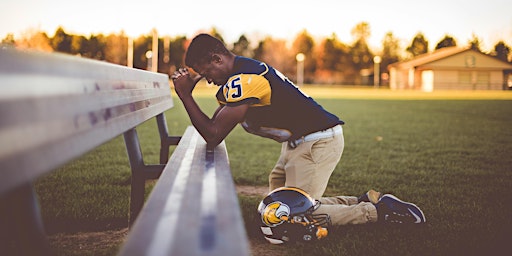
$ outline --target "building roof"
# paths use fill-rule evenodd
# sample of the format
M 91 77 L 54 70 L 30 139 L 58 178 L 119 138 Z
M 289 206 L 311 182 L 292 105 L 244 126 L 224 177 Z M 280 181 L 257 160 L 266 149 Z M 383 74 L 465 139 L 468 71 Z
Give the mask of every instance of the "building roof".
M 402 68 L 410 68 L 415 67 L 429 63 L 435 61 L 449 57 L 462 52 L 469 51 L 473 51 L 478 52 L 473 50 L 469 47 L 462 48 L 454 46 L 452 47 L 446 47 L 436 50 L 432 52 L 419 55 L 414 58 L 410 60 L 398 62 L 389 65 L 389 67 Z
M 505 70 L 506 69 L 512 68 L 512 64 L 503 61 L 481 52 L 477 50 L 475 50 L 470 47 L 466 47 L 462 48 L 454 46 L 452 47 L 446 47 L 436 50 L 432 52 L 419 55 L 412 59 L 405 61 L 397 62 L 389 65 L 388 68 L 407 69 L 425 65 L 433 62 L 448 58 L 458 54 L 471 51 L 477 54 L 481 54 L 481 55 L 486 57 L 495 59 L 500 66 L 504 66 Z

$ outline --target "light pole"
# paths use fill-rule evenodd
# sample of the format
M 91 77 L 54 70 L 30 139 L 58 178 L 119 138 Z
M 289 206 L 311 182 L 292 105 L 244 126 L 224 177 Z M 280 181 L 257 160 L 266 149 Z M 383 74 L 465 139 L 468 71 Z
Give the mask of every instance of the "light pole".
M 304 75 L 304 64 L 305 56 L 303 53 L 299 53 L 296 55 L 297 65 L 297 84 L 298 86 L 302 86 L 303 85 Z
M 133 68 L 133 38 L 129 36 L 128 35 L 127 59 L 127 66 L 131 68 Z
M 381 58 L 380 56 L 376 56 L 373 58 L 374 64 L 374 86 L 375 88 L 379 88 L 380 84 L 379 85 L 380 79 L 380 68 Z
M 158 70 L 158 33 L 156 29 L 154 27 L 151 32 L 152 32 L 152 56 L 151 60 L 152 62 L 150 71 L 155 72 L 159 71 Z
M 148 71 L 152 71 L 152 62 L 153 52 L 150 50 L 148 50 L 145 55 L 147 59 L 147 69 Z

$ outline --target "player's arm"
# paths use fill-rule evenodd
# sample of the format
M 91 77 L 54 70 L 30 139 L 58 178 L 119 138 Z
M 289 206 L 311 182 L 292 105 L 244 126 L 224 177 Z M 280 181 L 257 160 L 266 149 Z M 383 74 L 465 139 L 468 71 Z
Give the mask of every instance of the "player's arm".
M 234 127 L 239 123 L 244 120 L 245 115 L 249 106 L 248 104 L 244 104 L 234 107 L 222 106 L 217 110 L 215 115 L 211 118 L 210 118 L 201 110 L 192 96 L 181 98 L 187 112 L 188 113 L 192 123 L 205 140 L 210 148 L 214 147 L 224 140 Z
M 243 104 L 236 106 L 220 106 L 215 112 L 212 118 L 209 118 L 200 108 L 195 100 L 192 96 L 192 91 L 196 83 L 202 78 L 192 78 L 187 74 L 182 77 L 172 76 L 175 85 L 175 89 L 179 97 L 183 103 L 192 123 L 208 144 L 211 149 L 220 143 L 238 123 L 242 122 L 249 107 L 249 104 Z

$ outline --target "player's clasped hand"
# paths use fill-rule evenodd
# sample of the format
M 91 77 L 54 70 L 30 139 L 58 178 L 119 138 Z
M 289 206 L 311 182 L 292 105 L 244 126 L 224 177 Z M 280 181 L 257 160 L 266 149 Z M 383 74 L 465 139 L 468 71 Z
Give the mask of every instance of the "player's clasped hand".
M 197 83 L 202 77 L 198 75 L 192 78 L 187 68 L 180 68 L 171 75 L 171 79 L 172 79 L 174 84 L 175 90 L 178 96 L 182 99 L 185 97 L 191 97 L 192 91 L 194 90 L 195 86 Z
M 189 75 L 188 69 L 184 68 L 181 68 L 176 71 L 175 71 L 171 77 L 173 81 L 181 78 L 185 76 Z

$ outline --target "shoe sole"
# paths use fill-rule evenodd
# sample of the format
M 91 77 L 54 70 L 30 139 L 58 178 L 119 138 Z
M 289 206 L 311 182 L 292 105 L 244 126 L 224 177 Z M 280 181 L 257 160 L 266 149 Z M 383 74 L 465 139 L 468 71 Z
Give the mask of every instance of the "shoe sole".
M 426 218 L 423 212 L 419 207 L 412 203 L 403 201 L 396 197 L 396 196 L 389 194 L 385 194 L 379 199 L 382 200 L 386 198 L 390 198 L 394 200 L 407 206 L 407 210 L 413 215 L 416 220 L 414 223 L 417 224 L 424 223 L 426 222 Z M 418 212 L 415 213 L 413 210 L 410 209 L 413 209 Z M 419 211 L 419 216 L 418 214 Z

